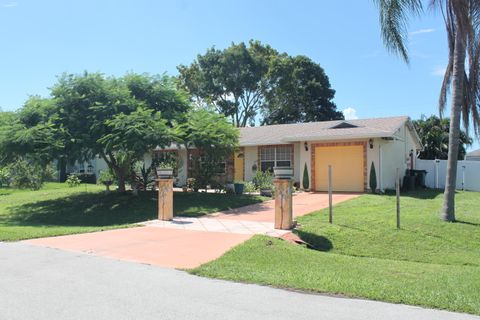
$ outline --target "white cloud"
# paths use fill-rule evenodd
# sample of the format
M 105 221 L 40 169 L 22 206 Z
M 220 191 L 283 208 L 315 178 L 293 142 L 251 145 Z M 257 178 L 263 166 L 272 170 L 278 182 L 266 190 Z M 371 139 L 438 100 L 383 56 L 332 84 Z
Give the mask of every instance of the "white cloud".
M 358 119 L 358 117 L 354 108 L 348 107 L 342 111 L 346 120 L 351 120 Z
M 5 2 L 7 3 L 2 3 L 1 6 L 5 8 L 10 8 L 18 6 L 20 4 L 17 2 Z
M 432 73 L 431 74 L 435 76 L 441 76 L 443 77 L 446 71 L 446 67 L 442 66 L 436 66 L 432 71 Z
M 436 30 L 433 28 L 428 28 L 424 29 L 420 29 L 415 31 L 413 31 L 408 34 L 411 36 L 413 36 L 421 34 L 430 33 L 434 32 Z

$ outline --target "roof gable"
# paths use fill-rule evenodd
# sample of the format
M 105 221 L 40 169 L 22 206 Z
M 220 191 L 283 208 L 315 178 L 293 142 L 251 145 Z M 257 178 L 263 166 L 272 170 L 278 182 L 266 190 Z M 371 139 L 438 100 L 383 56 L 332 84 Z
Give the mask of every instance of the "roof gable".
M 339 129 L 352 128 L 356 128 L 359 127 L 348 122 L 344 121 L 329 128 L 332 129 Z

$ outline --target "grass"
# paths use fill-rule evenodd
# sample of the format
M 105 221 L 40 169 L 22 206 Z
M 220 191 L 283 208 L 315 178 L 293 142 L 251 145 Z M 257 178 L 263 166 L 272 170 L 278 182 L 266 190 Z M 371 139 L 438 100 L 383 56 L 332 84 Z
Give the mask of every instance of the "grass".
M 84 185 L 74 188 L 70 188 L 64 184 L 56 183 L 47 183 L 43 189 L 37 191 L 5 189 L 0 189 L 0 241 L 12 241 L 32 238 L 98 231 L 116 228 L 128 227 L 140 222 L 157 218 L 157 192 L 140 192 L 137 197 L 130 194 L 120 194 L 113 192 L 104 192 L 104 187 L 93 185 Z M 240 196 L 208 193 L 174 193 L 174 215 L 189 216 L 199 216 L 219 211 L 264 201 L 263 197 L 244 195 Z
M 456 199 L 458 223 L 443 223 L 438 217 L 442 202 L 442 194 L 434 190 L 402 195 L 401 231 L 395 229 L 395 197 L 391 195 L 366 195 L 337 205 L 334 209 L 334 225 L 328 224 L 328 211 L 322 210 L 298 219 L 301 226 L 297 235 L 314 246 L 315 250 L 263 236 L 257 236 L 228 252 L 220 258 L 190 271 L 198 275 L 316 292 L 336 294 L 464 312 L 480 315 L 480 193 L 459 192 Z

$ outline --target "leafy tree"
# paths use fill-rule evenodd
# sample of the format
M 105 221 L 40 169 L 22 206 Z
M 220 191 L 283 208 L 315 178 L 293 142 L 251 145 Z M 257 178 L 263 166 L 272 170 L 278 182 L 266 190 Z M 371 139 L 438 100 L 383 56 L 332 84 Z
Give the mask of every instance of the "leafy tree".
M 12 123 L 15 119 L 17 115 L 13 112 L 11 112 L 1 111 L 1 108 L 0 110 L 0 128 L 2 128 Z
M 184 91 L 176 89 L 176 85 L 172 78 L 166 75 L 159 76 L 159 75 L 142 74 L 128 73 L 120 80 L 124 82 L 130 93 L 137 101 L 144 103 L 145 107 L 157 111 L 161 112 L 163 118 L 167 121 L 170 126 L 172 125 L 172 121 L 181 122 L 185 121 L 185 116 L 190 107 L 188 94 Z
M 187 121 L 177 127 L 176 134 L 187 147 L 193 146 L 207 153 L 219 156 L 230 156 L 238 146 L 239 130 L 231 125 L 224 115 L 218 114 L 211 110 L 201 108 L 190 111 L 187 116 Z
M 182 121 L 185 111 L 189 109 L 189 103 L 184 93 L 176 90 L 171 79 L 165 76 L 161 77 L 144 74 L 128 74 L 122 78 L 107 77 L 98 73 L 91 74 L 85 73 L 81 75 L 63 75 L 54 87 L 52 92 L 59 110 L 63 126 L 68 130 L 67 150 L 74 150 L 70 156 L 65 150 L 65 159 L 72 160 L 90 159 L 97 154 L 106 161 L 109 167 L 116 176 L 120 193 L 125 190 L 125 183 L 131 175 L 133 165 L 145 152 L 149 151 L 158 145 L 162 146 L 171 138 L 168 127 L 176 121 Z
M 332 100 L 334 97 L 335 92 L 331 87 L 328 77 L 321 66 L 305 56 L 299 56 L 291 57 L 286 54 L 273 58 L 270 67 L 268 77 L 269 88 L 265 91 L 265 108 L 263 112 L 264 116 L 263 122 L 266 124 L 273 124 L 307 122 L 344 119 L 343 114 L 336 110 L 336 106 Z
M 180 85 L 191 93 L 199 105 L 204 106 L 210 104 L 214 106 L 218 112 L 227 115 L 238 128 L 255 124 L 255 120 L 258 114 L 264 115 L 263 123 L 287 123 L 343 119 L 343 113 L 336 111 L 336 105 L 332 102 L 335 92 L 331 87 L 327 76 L 322 68 L 310 59 L 304 56 L 291 57 L 286 54 L 280 54 L 270 46 L 251 40 L 248 45 L 244 43 L 234 44 L 223 50 L 211 48 L 203 55 L 198 55 L 196 60 L 189 66 L 180 65 L 178 69 L 180 73 L 179 78 Z
M 437 159 L 442 159 L 444 160 L 448 158 L 448 147 L 450 124 L 449 118 L 440 119 L 438 116 L 432 116 L 424 120 L 415 120 L 413 123 L 418 133 L 422 143 L 423 149 L 419 156 L 422 159 L 428 159 L 432 160 Z M 458 152 L 458 159 L 464 159 L 466 152 L 466 146 L 472 144 L 472 139 L 468 137 L 465 131 L 460 131 L 460 142 Z
M 133 165 L 144 157 L 145 153 L 153 149 L 158 146 L 163 147 L 170 143 L 172 139 L 172 133 L 165 120 L 161 117 L 161 113 L 148 109 L 139 109 L 128 114 L 121 113 L 116 115 L 111 119 L 105 122 L 110 132 L 97 140 L 103 147 L 100 153 L 102 157 L 115 174 L 117 178 L 120 193 L 125 191 L 125 183 L 127 179 L 132 173 Z
M 243 127 L 249 124 L 254 124 L 256 115 L 264 105 L 264 89 L 270 58 L 278 53 L 270 47 L 252 39 L 248 46 L 244 43 L 234 44 L 223 50 L 219 50 L 212 47 L 203 55 L 198 55 L 196 60 L 189 66 L 182 65 L 178 66 L 180 85 L 191 93 L 202 106 L 210 104 L 214 106 L 218 112 L 228 116 L 236 126 Z
M 445 22 L 449 52 L 448 63 L 440 93 L 439 104 L 440 114 L 444 111 L 447 100 L 447 95 L 450 89 L 452 93 L 447 169 L 447 173 L 442 214 L 442 219 L 448 221 L 455 221 L 455 194 L 458 154 L 460 138 L 460 123 L 462 117 L 464 126 L 468 130 L 470 122 L 472 120 L 475 133 L 480 136 L 479 126 L 480 122 L 478 106 L 480 87 L 479 77 L 480 67 L 480 2 L 476 0 L 430 0 L 430 6 L 434 9 L 441 12 Z M 382 36 L 387 49 L 398 54 L 408 63 L 409 59 L 406 45 L 407 33 L 407 24 L 409 15 L 417 16 L 423 13 L 423 2 L 419 0 L 374 0 L 379 7 Z
M 67 164 L 72 164 L 76 161 L 85 161 L 93 158 L 97 151 L 94 147 L 99 136 L 97 132 L 91 133 L 92 115 L 91 107 L 100 106 L 111 107 L 110 113 L 105 114 L 105 119 L 120 111 L 120 103 L 126 100 L 124 97 L 129 95 L 125 90 L 120 90 L 114 86 L 112 82 L 100 73 L 91 73 L 85 72 L 79 75 L 69 74 L 63 74 L 59 77 L 57 83 L 51 88 L 51 94 L 54 99 L 57 107 L 59 122 L 65 130 L 64 148 L 64 152 L 57 157 L 59 162 L 60 176 L 60 181 L 65 181 L 66 177 L 66 168 Z M 115 105 L 111 106 L 111 101 L 115 101 Z M 128 108 L 124 107 L 123 111 Z
M 201 164 L 200 159 L 196 159 L 195 164 L 196 181 L 203 187 L 210 183 L 213 176 L 218 173 L 218 163 L 223 161 L 232 154 L 238 146 L 239 130 L 230 124 L 228 120 L 222 115 L 218 114 L 211 110 L 200 108 L 201 109 L 191 111 L 187 116 L 187 121 L 176 128 L 176 134 L 187 148 L 195 147 L 200 150 Z
M 0 130 L 0 163 L 6 165 L 20 159 L 28 158 L 29 162 L 45 167 L 63 148 L 64 129 L 58 125 L 56 116 L 52 113 L 45 111 L 51 108 L 51 101 L 47 99 L 41 99 L 37 97 L 31 97 L 20 111 L 16 113 L 3 114 L 1 118 L 3 118 Z

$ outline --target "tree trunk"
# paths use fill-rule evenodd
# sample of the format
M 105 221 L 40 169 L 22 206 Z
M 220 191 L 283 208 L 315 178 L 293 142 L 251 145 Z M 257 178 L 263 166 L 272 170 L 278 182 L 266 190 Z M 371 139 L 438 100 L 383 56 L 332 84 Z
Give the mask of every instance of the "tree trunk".
M 451 114 L 449 136 L 449 143 L 446 181 L 444 195 L 444 201 L 442 213 L 442 219 L 446 221 L 455 221 L 455 196 L 457 169 L 458 154 L 460 139 L 460 121 L 464 90 L 464 73 L 466 52 L 465 51 L 465 43 L 458 29 L 455 39 L 453 71 L 452 94 Z
M 126 191 L 125 181 L 125 177 L 123 173 L 118 171 L 117 170 L 118 187 L 118 192 L 123 193 Z
M 58 161 L 59 178 L 59 182 L 65 182 L 67 177 L 66 175 L 66 171 L 67 165 L 65 158 L 61 157 L 60 157 Z

